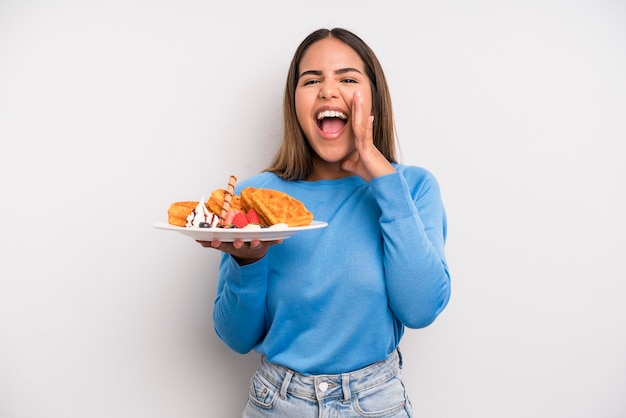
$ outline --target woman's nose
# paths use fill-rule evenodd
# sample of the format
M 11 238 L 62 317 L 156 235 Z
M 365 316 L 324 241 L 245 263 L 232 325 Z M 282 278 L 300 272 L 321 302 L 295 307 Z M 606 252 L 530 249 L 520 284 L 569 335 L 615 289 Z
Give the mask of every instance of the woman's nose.
M 321 85 L 319 94 L 319 98 L 329 99 L 338 97 L 338 91 L 336 87 L 333 83 L 329 82 L 326 82 Z

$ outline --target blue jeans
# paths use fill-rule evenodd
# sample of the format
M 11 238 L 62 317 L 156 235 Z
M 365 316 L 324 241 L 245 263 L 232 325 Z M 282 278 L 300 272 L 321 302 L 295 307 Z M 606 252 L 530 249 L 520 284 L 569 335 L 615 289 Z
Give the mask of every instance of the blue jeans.
M 242 418 L 281 417 L 306 418 L 359 417 L 411 418 L 412 410 L 401 377 L 402 361 L 400 353 L 397 349 L 387 359 L 354 372 L 332 375 L 305 376 L 279 365 L 269 363 L 263 356 L 260 366 L 251 380 L 249 398 L 243 413 Z

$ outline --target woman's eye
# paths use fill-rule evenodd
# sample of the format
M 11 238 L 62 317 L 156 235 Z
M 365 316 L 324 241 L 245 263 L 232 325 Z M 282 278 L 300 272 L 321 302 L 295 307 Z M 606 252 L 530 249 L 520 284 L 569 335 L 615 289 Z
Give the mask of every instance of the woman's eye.
M 341 81 L 344 83 L 359 83 L 356 80 L 352 79 L 346 79 Z
M 303 82 L 304 87 L 305 86 L 314 84 L 320 82 L 317 80 L 307 80 Z

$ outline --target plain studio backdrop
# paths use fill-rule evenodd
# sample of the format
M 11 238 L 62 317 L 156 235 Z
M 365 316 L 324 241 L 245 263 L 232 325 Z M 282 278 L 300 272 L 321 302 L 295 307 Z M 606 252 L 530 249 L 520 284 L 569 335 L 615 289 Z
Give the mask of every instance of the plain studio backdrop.
M 430 328 L 407 331 L 401 345 L 405 358 L 405 381 L 418 418 L 620 418 L 626 416 L 626 269 L 625 265 L 626 5 L 622 0 L 451 1 L 382 2 L 376 1 L 310 2 L 266 1 L 230 2 L 145 0 L 75 1 L 0 0 L 0 178 L 2 182 L 0 280 L 0 418 L 218 418 L 239 416 L 247 396 L 249 379 L 259 360 L 257 354 L 239 355 L 226 348 L 213 332 L 212 315 L 218 255 L 180 234 L 153 229 L 172 201 L 197 199 L 226 184 L 230 173 L 245 178 L 263 169 L 280 143 L 283 87 L 289 61 L 299 42 L 315 28 L 343 26 L 362 36 L 379 55 L 390 83 L 403 162 L 428 167 L 439 179 L 449 219 L 447 252 L 452 276 L 452 296 L 449 306 Z

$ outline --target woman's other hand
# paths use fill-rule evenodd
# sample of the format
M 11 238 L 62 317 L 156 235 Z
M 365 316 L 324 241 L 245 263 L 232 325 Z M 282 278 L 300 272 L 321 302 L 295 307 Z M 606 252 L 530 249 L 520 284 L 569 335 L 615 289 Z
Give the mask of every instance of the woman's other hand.
M 233 242 L 223 242 L 218 240 L 208 241 L 204 241 L 196 240 L 199 244 L 206 248 L 213 248 L 229 254 L 233 256 L 237 262 L 241 266 L 253 263 L 264 257 L 268 250 L 273 245 L 278 244 L 283 242 L 283 240 L 266 241 L 254 240 L 247 242 L 240 240 L 236 240 Z

